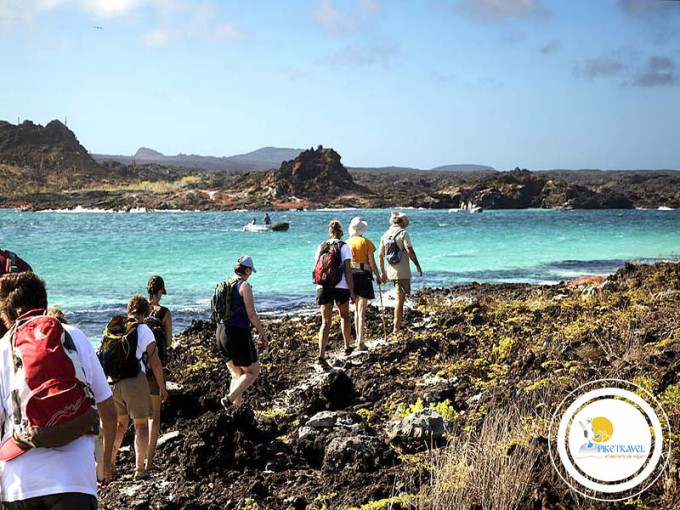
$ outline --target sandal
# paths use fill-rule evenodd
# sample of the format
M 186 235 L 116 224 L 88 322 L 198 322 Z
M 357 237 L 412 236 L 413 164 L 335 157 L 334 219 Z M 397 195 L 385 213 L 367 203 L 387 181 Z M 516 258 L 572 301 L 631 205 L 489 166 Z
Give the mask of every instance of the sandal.
M 329 366 L 327 359 L 325 357 L 319 356 L 317 360 L 319 364 L 320 364 L 322 368 L 328 368 Z
M 354 350 L 352 347 L 348 347 L 350 348 L 346 348 L 344 352 L 345 356 L 350 356 Z

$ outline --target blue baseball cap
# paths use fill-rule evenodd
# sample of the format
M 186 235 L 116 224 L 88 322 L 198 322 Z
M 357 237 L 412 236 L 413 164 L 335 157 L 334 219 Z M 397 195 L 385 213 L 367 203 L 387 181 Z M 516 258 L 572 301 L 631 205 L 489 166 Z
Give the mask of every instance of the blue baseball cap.
M 253 273 L 257 272 L 254 266 L 254 265 L 253 261 L 251 257 L 247 255 L 243 255 L 238 259 L 237 263 L 241 265 L 241 266 L 248 267 L 252 269 Z

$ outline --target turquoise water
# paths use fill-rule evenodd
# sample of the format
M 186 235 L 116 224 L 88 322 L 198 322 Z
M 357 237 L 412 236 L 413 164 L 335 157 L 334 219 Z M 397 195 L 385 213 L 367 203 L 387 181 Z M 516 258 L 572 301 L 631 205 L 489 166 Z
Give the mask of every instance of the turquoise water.
M 60 306 L 92 339 L 99 335 L 109 315 L 122 312 L 129 297 L 136 293 L 144 294 L 148 276 L 159 273 L 165 278 L 168 294 L 162 302 L 173 310 L 176 331 L 194 318 L 208 315 L 208 302 L 215 284 L 230 274 L 237 257 L 245 252 L 253 257 L 258 272 L 251 278 L 258 310 L 274 314 L 312 307 L 315 289 L 311 282 L 314 248 L 326 237 L 328 221 L 337 217 L 346 227 L 353 216 L 361 215 L 369 224 L 366 236 L 376 244 L 387 226 L 388 210 L 305 211 L 273 214 L 273 221 L 290 221 L 289 232 L 242 232 L 241 227 L 260 213 L 228 212 L 145 213 L 135 214 L 105 213 L 34 213 L 0 210 L 0 247 L 18 252 L 47 281 L 50 304 Z M 425 274 L 423 278 L 414 278 L 414 286 L 440 287 L 465 282 L 556 282 L 585 274 L 613 272 L 628 259 L 678 258 L 680 251 L 680 211 L 558 211 L 550 210 L 486 211 L 480 214 L 409 209 L 411 238 Z

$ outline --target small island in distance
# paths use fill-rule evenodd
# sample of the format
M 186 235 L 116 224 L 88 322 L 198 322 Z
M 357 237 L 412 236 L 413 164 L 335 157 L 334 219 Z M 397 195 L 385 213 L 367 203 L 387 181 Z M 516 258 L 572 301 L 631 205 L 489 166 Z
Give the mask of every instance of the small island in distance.
M 456 209 L 462 207 L 493 209 L 551 208 L 560 209 L 588 209 L 677 208 L 680 204 L 680 173 L 673 170 L 553 170 L 532 172 L 518 167 L 511 171 L 500 172 L 488 166 L 473 164 L 451 164 L 427 170 L 399 167 L 365 168 L 346 168 L 335 150 L 320 146 L 305 150 L 267 147 L 245 154 L 227 157 L 187 155 L 167 156 L 148 148 L 140 148 L 134 156 L 91 155 L 79 142 L 75 134 L 60 121 L 54 120 L 43 127 L 27 120 L 17 125 L 0 120 L 0 167 L 3 177 L 0 187 L 0 206 L 34 210 L 89 208 L 117 210 L 147 209 L 216 210 L 252 209 L 256 210 L 310 209 L 326 207 L 384 208 L 415 207 L 434 209 Z

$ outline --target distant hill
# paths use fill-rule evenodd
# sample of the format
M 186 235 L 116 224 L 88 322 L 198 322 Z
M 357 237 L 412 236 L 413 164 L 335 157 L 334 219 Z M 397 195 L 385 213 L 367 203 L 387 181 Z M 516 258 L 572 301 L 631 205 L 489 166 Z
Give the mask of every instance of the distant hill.
M 452 164 L 436 167 L 431 169 L 431 171 L 462 172 L 469 172 L 490 171 L 495 172 L 496 170 L 492 167 L 483 165 L 471 164 Z
M 262 148 L 249 153 L 225 157 L 206 156 L 191 154 L 179 154 L 175 156 L 167 156 L 153 149 L 142 147 L 137 150 L 134 156 L 112 155 L 94 154 L 94 159 L 101 162 L 106 161 L 115 161 L 125 164 L 156 164 L 168 166 L 198 169 L 211 172 L 226 171 L 249 171 L 268 170 L 278 167 L 285 161 L 295 159 L 303 149 L 296 149 L 269 147 Z

